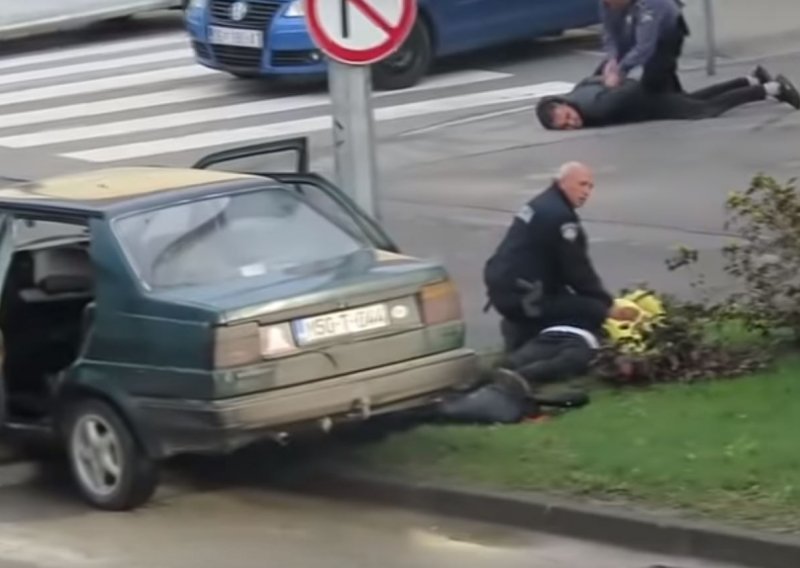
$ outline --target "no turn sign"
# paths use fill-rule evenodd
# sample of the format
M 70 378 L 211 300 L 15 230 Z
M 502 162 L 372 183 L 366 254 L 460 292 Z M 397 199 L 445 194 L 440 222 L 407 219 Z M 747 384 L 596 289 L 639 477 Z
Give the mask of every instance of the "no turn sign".
M 368 65 L 381 60 L 390 55 L 399 48 L 408 36 L 415 22 L 417 14 L 416 0 L 305 0 L 307 21 L 310 34 L 317 46 L 329 57 L 343 63 L 355 65 Z

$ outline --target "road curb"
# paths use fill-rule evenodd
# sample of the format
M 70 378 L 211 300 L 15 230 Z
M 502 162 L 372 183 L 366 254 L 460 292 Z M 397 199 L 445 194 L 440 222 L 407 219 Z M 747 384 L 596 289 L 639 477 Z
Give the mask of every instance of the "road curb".
M 347 470 L 338 467 L 325 467 L 312 473 L 302 482 L 302 491 L 319 493 L 332 497 L 366 501 L 485 522 L 501 524 L 599 542 L 654 553 L 683 556 L 760 568 L 797 568 L 800 564 L 800 538 L 728 527 L 716 524 L 632 511 L 615 506 L 588 504 L 545 495 L 503 493 L 404 481 L 400 479 Z

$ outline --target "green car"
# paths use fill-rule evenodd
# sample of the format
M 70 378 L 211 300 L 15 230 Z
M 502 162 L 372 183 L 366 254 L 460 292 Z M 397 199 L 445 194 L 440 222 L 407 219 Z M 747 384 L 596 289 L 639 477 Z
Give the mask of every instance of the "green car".
M 465 329 L 458 293 L 442 265 L 402 255 L 380 227 L 340 190 L 308 169 L 307 142 L 302 138 L 246 147 L 209 156 L 191 168 L 115 168 L 31 182 L 12 183 L 0 191 L 0 267 L 4 283 L 0 305 L 3 364 L 2 422 L 7 430 L 34 429 L 54 436 L 66 449 L 77 486 L 89 504 L 104 510 L 129 510 L 148 502 L 158 486 L 158 463 L 177 454 L 226 454 L 260 440 L 287 440 L 294 432 L 311 427 L 325 433 L 338 424 L 430 405 L 477 373 L 476 353 L 465 348 Z M 237 160 L 271 160 L 284 153 L 293 158 L 287 173 L 224 172 Z

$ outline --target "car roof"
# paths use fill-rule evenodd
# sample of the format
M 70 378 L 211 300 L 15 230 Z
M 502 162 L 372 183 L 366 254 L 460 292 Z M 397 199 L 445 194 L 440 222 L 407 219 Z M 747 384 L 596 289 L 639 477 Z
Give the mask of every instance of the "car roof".
M 81 214 L 92 216 L 112 216 L 123 212 L 168 204 L 172 201 L 228 190 L 253 187 L 258 183 L 263 184 L 266 178 L 260 176 L 212 170 L 187 168 L 145 167 L 121 167 L 75 173 L 28 182 L 14 183 L 0 187 L 0 206 L 7 208 Z

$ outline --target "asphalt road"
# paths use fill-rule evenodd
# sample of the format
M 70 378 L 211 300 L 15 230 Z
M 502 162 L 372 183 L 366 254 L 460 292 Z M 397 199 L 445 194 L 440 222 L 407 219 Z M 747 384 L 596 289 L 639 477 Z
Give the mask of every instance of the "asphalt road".
M 760 169 L 788 178 L 799 166 L 796 141 L 800 115 L 771 104 L 756 105 L 711 122 L 648 125 L 570 134 L 543 132 L 533 119 L 530 96 L 500 102 L 509 89 L 534 88 L 548 82 L 575 82 L 597 63 L 590 44 L 581 38 L 495 51 L 451 62 L 417 91 L 382 96 L 379 106 L 396 109 L 400 104 L 419 103 L 412 115 L 379 123 L 382 213 L 389 230 L 407 252 L 443 259 L 461 286 L 473 346 L 496 344 L 495 317 L 482 313 L 481 267 L 518 205 L 545 186 L 560 162 L 579 158 L 594 166 L 599 180 L 596 196 L 584 213 L 597 265 L 612 287 L 643 278 L 672 292 L 688 292 L 687 280 L 665 271 L 662 260 L 674 243 L 683 242 L 711 252 L 721 245 L 722 201 L 730 189 L 741 188 Z M 689 561 L 647 557 L 562 539 L 284 493 L 260 481 L 230 479 L 220 487 L 194 483 L 182 474 L 149 508 L 129 515 L 101 515 L 75 503 L 62 483 L 0 490 L 0 568 L 88 566 L 235 567 L 288 564 L 295 566 L 496 566 L 644 568 L 658 562 L 683 568 L 703 566 Z M 140 29 L 99 35 L 17 44 L 0 58 L 0 176 L 33 177 L 106 166 L 153 163 L 179 166 L 245 138 L 297 133 L 296 121 L 325 117 L 325 99 L 319 87 L 284 90 L 252 86 L 215 74 L 191 75 L 192 64 L 171 20 L 158 19 Z M 316 167 L 331 172 L 329 131 L 311 130 Z M 768 60 L 770 66 L 800 77 L 796 58 Z M 467 106 L 441 102 L 449 97 L 481 95 Z M 727 285 L 712 257 L 708 265 L 720 286 Z M 693 71 L 686 76 L 692 85 L 708 82 Z M 151 41 L 111 49 L 108 42 Z M 728 76 L 751 68 L 749 64 L 723 70 Z
M 679 568 L 720 568 L 724 566 L 683 559 L 636 553 L 590 543 L 496 526 L 304 495 L 301 491 L 277 490 L 266 471 L 271 465 L 236 458 L 170 471 L 166 485 L 151 505 L 130 514 L 109 514 L 89 510 L 76 500 L 64 477 L 56 473 L 36 486 L 0 489 L 0 568 L 219 568 L 254 568 L 268 566 L 351 568 L 451 568 L 458 565 L 467 568 L 647 568 L 656 564 Z
M 667 272 L 663 261 L 677 243 L 705 250 L 704 267 L 715 290 L 728 286 L 715 251 L 728 240 L 722 233 L 724 199 L 730 190 L 743 188 L 754 174 L 762 170 L 785 179 L 794 174 L 800 164 L 795 151 L 800 114 L 775 103 L 759 103 L 709 122 L 649 124 L 596 131 L 557 133 L 542 131 L 532 113 L 533 98 L 547 89 L 565 88 L 595 67 L 598 60 L 591 37 L 579 36 L 500 49 L 445 62 L 416 90 L 377 95 L 378 122 L 381 211 L 391 233 L 406 252 L 442 259 L 461 286 L 471 345 L 482 349 L 497 345 L 496 317 L 483 313 L 482 267 L 516 209 L 544 186 L 562 161 L 582 159 L 595 168 L 599 188 L 583 214 L 593 242 L 593 257 L 610 287 L 617 288 L 644 280 L 670 293 L 690 294 L 688 276 Z M 322 85 L 284 86 L 251 84 L 195 66 L 174 16 L 150 19 L 135 26 L 14 45 L 0 61 L 0 176 L 33 177 L 106 166 L 152 164 L 189 165 L 208 152 L 278 137 L 309 135 L 316 169 L 333 176 L 327 99 Z M 800 68 L 794 55 L 762 60 L 772 69 L 800 78 Z M 707 85 L 700 60 L 685 60 L 687 86 Z M 717 81 L 749 71 L 754 63 L 723 62 Z

